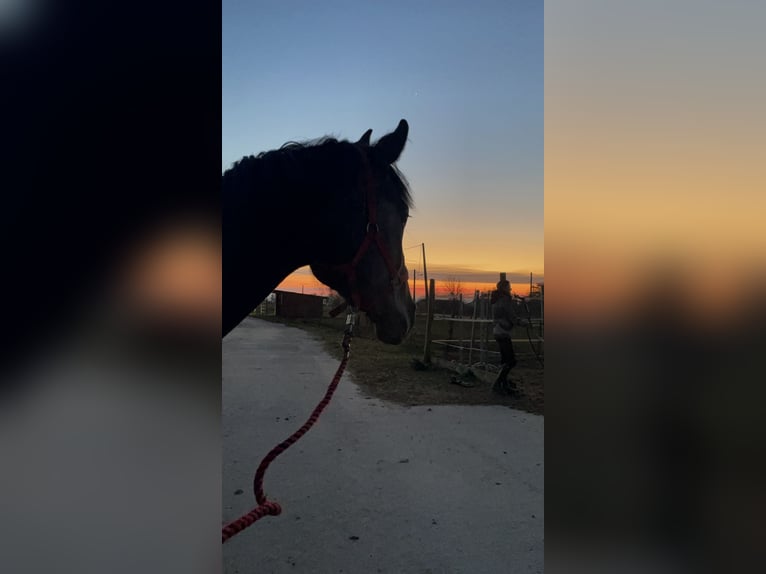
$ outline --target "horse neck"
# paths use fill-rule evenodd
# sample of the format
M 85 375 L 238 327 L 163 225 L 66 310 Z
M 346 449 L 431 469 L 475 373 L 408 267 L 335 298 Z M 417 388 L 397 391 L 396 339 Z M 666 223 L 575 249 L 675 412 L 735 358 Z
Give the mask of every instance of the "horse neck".
M 253 165 L 241 174 L 225 174 L 223 182 L 222 228 L 223 232 L 223 335 L 235 326 L 292 272 L 301 267 L 310 264 L 314 253 L 321 250 L 327 229 L 322 218 L 323 200 L 311 173 L 305 173 L 297 180 L 294 173 L 263 168 L 268 166 Z

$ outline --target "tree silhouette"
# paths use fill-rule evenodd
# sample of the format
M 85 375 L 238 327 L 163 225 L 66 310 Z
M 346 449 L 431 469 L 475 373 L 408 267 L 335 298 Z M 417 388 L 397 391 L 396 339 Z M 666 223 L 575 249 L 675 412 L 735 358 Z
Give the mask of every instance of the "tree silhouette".
M 450 297 L 456 299 L 463 293 L 463 288 L 460 279 L 455 276 L 448 276 L 443 282 L 444 288 L 447 292 Z

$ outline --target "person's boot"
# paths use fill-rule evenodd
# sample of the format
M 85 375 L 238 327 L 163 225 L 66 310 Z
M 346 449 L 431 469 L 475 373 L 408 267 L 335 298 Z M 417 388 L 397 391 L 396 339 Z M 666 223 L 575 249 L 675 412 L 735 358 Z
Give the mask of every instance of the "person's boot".
M 515 382 L 507 378 L 503 386 L 506 394 L 510 396 L 516 397 L 520 396 L 521 392 L 518 388 Z
M 506 387 L 508 383 L 507 378 L 508 373 L 512 367 L 508 365 L 503 364 L 502 368 L 495 381 L 492 387 L 493 392 L 500 394 L 507 394 Z

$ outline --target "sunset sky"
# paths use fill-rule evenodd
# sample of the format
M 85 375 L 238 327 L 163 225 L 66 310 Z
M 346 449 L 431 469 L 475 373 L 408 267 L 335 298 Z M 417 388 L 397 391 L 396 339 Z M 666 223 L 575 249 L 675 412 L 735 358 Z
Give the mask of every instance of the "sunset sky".
M 404 237 L 405 256 L 410 273 L 417 271 L 417 295 L 422 297 L 422 247 L 425 243 L 428 277 L 436 279 L 438 296 L 440 284 L 450 276 L 459 279 L 465 294 L 493 287 L 499 272 L 506 272 L 516 294 L 526 294 L 531 271 L 534 283 L 543 282 L 543 2 L 532 0 L 462 2 L 393 1 L 382 3 L 336 2 L 247 2 L 223 0 L 223 52 L 222 171 L 243 156 L 277 148 L 287 141 L 302 141 L 327 135 L 355 141 L 370 127 L 373 141 L 394 129 L 402 117 L 410 124 L 409 139 L 398 165 L 411 185 L 415 203 Z M 306 267 L 289 276 L 279 288 L 308 293 L 327 293 Z

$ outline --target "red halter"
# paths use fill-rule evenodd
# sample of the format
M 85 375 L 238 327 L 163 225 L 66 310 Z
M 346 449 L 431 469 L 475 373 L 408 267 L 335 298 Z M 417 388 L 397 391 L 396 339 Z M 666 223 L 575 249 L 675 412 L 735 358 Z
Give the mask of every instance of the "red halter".
M 350 263 L 333 266 L 334 268 L 346 274 L 351 292 L 352 303 L 355 308 L 362 310 L 362 299 L 357 287 L 356 267 L 372 244 L 376 244 L 387 266 L 391 280 L 392 290 L 408 280 L 408 274 L 404 269 L 398 271 L 380 233 L 380 229 L 377 220 L 377 208 L 375 190 L 376 185 L 372 177 L 372 171 L 366 156 L 363 151 L 362 153 L 367 178 L 366 185 L 368 220 L 365 237 Z M 348 300 L 331 311 L 330 315 L 335 316 L 348 306 Z

